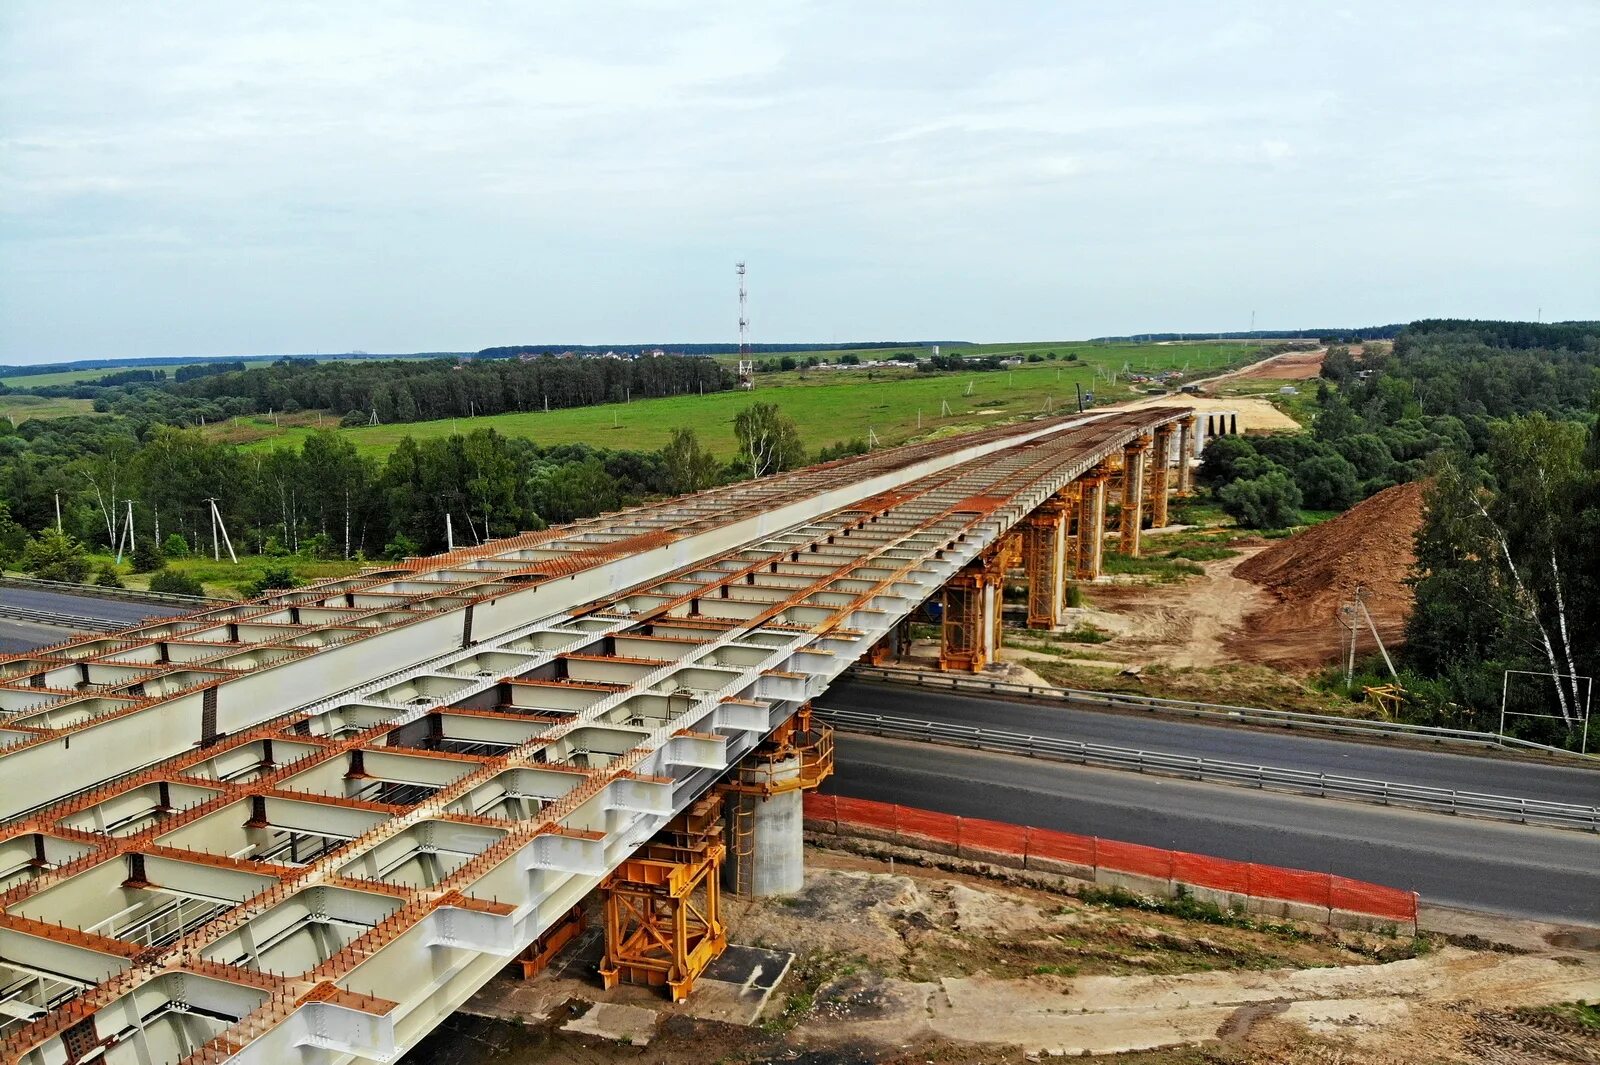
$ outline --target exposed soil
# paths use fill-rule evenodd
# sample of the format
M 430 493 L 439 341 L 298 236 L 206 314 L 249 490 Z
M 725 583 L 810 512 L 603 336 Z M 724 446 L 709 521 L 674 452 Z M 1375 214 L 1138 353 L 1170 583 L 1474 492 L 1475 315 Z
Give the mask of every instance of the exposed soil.
M 725 900 L 731 939 L 799 954 L 758 1025 L 748 1027 L 697 1017 L 644 988 L 601 989 L 555 970 L 524 986 L 557 988 L 522 1019 L 455 1016 L 406 1058 L 407 1065 L 704 1064 L 891 1065 L 1019 1065 L 1054 1053 L 1124 1065 L 1296 1065 L 1495 1062 L 1501 1065 L 1600 1065 L 1596 1040 L 1578 1019 L 1548 1006 L 1600 994 L 1600 955 L 1582 947 L 1553 948 L 1537 935 L 1520 951 L 1407 938 L 1271 921 L 1240 927 L 1062 894 L 1017 879 L 932 867 L 933 856 L 906 850 L 894 865 L 868 847 L 858 852 L 812 848 L 804 891 L 788 899 Z M 658 1012 L 649 1046 L 639 1047 L 559 1030 L 564 1023 L 620 992 Z
M 1364 589 L 1366 604 L 1386 644 L 1399 642 L 1413 603 L 1412 590 L 1405 582 L 1415 561 L 1413 539 L 1423 517 L 1423 484 L 1416 482 L 1390 488 L 1362 502 L 1344 514 L 1277 543 L 1239 562 L 1232 575 L 1260 586 L 1274 601 L 1246 616 L 1243 625 L 1224 642 L 1227 652 L 1237 659 L 1292 669 L 1316 668 L 1338 658 L 1341 643 L 1340 605 L 1352 601 L 1358 588 Z M 1357 646 L 1365 653 L 1374 650 L 1364 619 L 1356 618 L 1363 634 Z
M 1096 410 L 1113 408 L 1122 409 L 1141 409 L 1146 407 L 1175 405 L 1195 408 L 1202 416 L 1208 412 L 1225 411 L 1237 413 L 1239 432 L 1298 432 L 1301 428 L 1300 424 L 1262 397 L 1240 396 L 1212 397 L 1181 394 L 1148 397 L 1141 400 L 1110 404 L 1103 408 L 1097 405 Z
M 1232 381 L 1262 380 L 1283 381 L 1305 380 L 1319 376 L 1327 349 L 1318 349 L 1313 351 L 1289 352 L 1269 358 L 1245 368 L 1212 380 L 1217 381 L 1226 379 Z
M 1091 649 L 1131 664 L 1160 662 L 1173 668 L 1213 667 L 1241 660 L 1230 645 L 1248 615 L 1269 609 L 1275 604 L 1271 593 L 1237 573 L 1240 564 L 1267 549 L 1262 541 L 1239 548 L 1240 553 L 1233 558 L 1201 563 L 1205 574 L 1174 583 L 1135 582 L 1096 584 L 1087 591 L 1095 609 L 1081 620 L 1115 634 L 1114 640 Z

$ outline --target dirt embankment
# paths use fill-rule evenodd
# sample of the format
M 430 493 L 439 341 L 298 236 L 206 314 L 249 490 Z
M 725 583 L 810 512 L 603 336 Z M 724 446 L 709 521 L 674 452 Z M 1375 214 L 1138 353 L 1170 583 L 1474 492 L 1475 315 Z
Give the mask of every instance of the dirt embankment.
M 1423 519 L 1423 485 L 1419 482 L 1388 488 L 1336 518 L 1277 543 L 1238 564 L 1233 575 L 1261 586 L 1276 601 L 1246 617 L 1243 628 L 1229 639 L 1229 647 L 1243 659 L 1290 668 L 1312 668 L 1337 658 L 1343 629 L 1337 617 L 1340 604 L 1353 600 L 1358 587 L 1365 590 L 1367 606 L 1387 644 L 1400 640 L 1413 603 L 1412 590 L 1405 582 L 1415 562 L 1413 539 Z M 1371 650 L 1369 634 L 1364 649 Z
M 1311 351 L 1294 351 L 1271 357 L 1224 376 L 1228 381 L 1282 381 L 1305 380 L 1318 377 L 1327 351 L 1326 347 Z

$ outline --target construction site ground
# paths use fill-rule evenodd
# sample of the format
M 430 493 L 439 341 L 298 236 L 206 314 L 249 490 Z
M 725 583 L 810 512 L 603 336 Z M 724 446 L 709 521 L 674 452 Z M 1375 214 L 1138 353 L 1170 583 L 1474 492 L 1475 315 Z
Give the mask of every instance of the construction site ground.
M 1436 933 L 1333 931 L 1318 925 L 1177 913 L 1106 896 L 1079 897 L 1010 875 L 982 875 L 981 867 L 936 868 L 932 856 L 863 840 L 808 850 L 806 887 L 793 897 L 726 901 L 731 940 L 796 958 L 758 1016 L 743 1022 L 715 1019 L 693 1001 L 675 1006 L 648 988 L 601 990 L 582 940 L 531 983 L 500 977 L 405 1060 L 413 1065 L 653 1062 L 682 1065 L 796 1062 L 806 1065 L 1018 1063 L 1056 1054 L 1136 1065 L 1263 1062 L 1290 1065 L 1493 1062 L 1511 1065 L 1600 1062 L 1600 1031 L 1585 1027 L 1583 1010 L 1560 1005 L 1600 997 L 1600 935 L 1518 922 L 1503 944 L 1479 936 L 1502 925 L 1453 914 L 1431 918 L 1445 927 Z
M 1411 483 L 1384 491 L 1337 517 L 1276 540 L 1228 526 L 1187 526 L 1146 533 L 1143 558 L 1082 590 L 1082 606 L 1072 608 L 1054 633 L 1008 627 L 1002 671 L 1017 680 L 1088 689 L 1137 691 L 1169 697 L 1320 712 L 1360 712 L 1365 709 L 1311 682 L 1340 661 L 1346 632 L 1338 611 L 1361 588 L 1383 641 L 1393 648 L 1402 638 L 1413 595 L 1405 580 L 1413 563 L 1412 536 L 1422 518 L 1422 485 Z M 935 663 L 938 648 L 932 639 L 915 642 L 911 662 Z M 1377 644 L 1363 626 L 1357 645 L 1358 658 L 1377 655 Z

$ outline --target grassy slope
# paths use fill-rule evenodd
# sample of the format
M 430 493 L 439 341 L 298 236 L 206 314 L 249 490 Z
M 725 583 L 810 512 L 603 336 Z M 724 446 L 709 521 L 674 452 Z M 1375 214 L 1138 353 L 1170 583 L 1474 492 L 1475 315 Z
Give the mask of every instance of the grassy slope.
M 1096 392 L 1099 400 L 1131 396 L 1123 385 L 1108 393 L 1103 379 L 1096 385 L 1095 369 L 1146 371 L 1187 367 L 1192 374 L 1241 362 L 1256 349 L 1238 344 L 1127 345 L 1039 344 L 1034 349 L 1078 352 L 1078 362 L 1026 363 L 1013 369 L 983 373 L 920 374 L 909 370 L 878 371 L 872 380 L 865 369 L 760 375 L 754 393 L 733 392 L 669 398 L 564 410 L 418 422 L 346 430 L 362 452 L 382 457 L 407 434 L 420 439 L 491 427 L 507 435 L 528 437 L 543 445 L 582 442 L 604 447 L 649 450 L 664 446 L 674 428 L 694 427 L 709 447 L 725 458 L 734 452 L 733 418 L 754 399 L 774 402 L 797 421 L 808 450 L 854 438 L 866 438 L 870 427 L 884 446 L 935 433 L 952 433 L 1044 410 L 1047 397 L 1058 411 L 1072 404 L 1074 383 Z M 311 430 L 304 427 L 276 427 L 267 419 L 241 419 L 215 432 L 253 447 L 298 442 Z M 950 416 L 941 416 L 941 400 L 949 404 Z M 1022 346 L 994 346 L 1011 352 Z
M 30 395 L 0 395 L 0 415 L 8 418 L 16 425 L 33 418 L 46 419 L 71 415 L 92 413 L 92 401 L 84 399 L 39 397 Z

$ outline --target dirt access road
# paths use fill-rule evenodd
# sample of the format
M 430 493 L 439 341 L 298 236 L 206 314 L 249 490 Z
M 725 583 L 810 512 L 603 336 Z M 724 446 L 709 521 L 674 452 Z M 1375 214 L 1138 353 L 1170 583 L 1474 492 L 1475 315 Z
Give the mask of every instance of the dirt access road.
M 1273 356 L 1243 368 L 1210 379 L 1205 383 L 1212 385 L 1228 382 L 1255 381 L 1291 381 L 1312 379 L 1318 377 L 1327 351 L 1326 347 L 1309 351 L 1293 351 Z M 1360 349 L 1352 349 L 1355 354 Z

